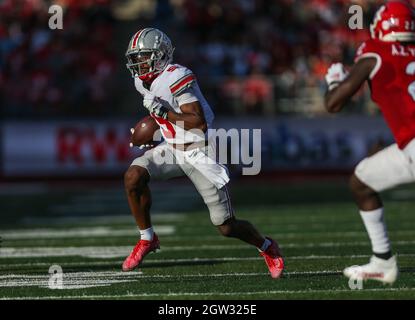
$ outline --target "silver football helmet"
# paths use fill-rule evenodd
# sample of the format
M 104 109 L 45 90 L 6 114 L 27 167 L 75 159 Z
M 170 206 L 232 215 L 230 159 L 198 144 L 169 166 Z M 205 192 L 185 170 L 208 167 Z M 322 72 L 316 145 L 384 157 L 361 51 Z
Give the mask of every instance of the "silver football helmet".
M 173 48 L 170 40 L 165 33 L 155 28 L 145 28 L 134 34 L 129 43 L 126 53 L 127 62 L 126 66 L 130 71 L 133 77 L 137 76 L 142 80 L 152 78 L 163 70 L 172 61 L 174 48 Z

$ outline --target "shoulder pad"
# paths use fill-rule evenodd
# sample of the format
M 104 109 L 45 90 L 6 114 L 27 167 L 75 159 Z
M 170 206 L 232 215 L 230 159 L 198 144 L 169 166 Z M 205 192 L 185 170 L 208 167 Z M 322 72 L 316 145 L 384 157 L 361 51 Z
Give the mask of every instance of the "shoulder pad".
M 170 80 L 171 79 L 169 87 L 170 91 L 173 96 L 177 96 L 178 95 L 193 84 L 195 81 L 196 83 L 196 78 L 192 71 L 182 66 L 178 65 L 173 65 L 168 67 L 166 71 L 168 72 L 172 72 L 171 76 Z
M 357 50 L 356 53 L 354 60 L 356 62 L 362 58 L 363 58 L 365 54 L 374 53 L 378 53 L 378 47 L 377 42 L 371 39 L 362 43 Z

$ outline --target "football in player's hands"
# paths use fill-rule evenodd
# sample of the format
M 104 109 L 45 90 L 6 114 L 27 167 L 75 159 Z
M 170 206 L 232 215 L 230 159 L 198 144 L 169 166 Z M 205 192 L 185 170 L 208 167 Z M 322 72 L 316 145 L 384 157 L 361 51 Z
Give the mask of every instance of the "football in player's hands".
M 154 141 L 153 138 L 156 131 L 159 130 L 159 126 L 155 120 L 150 116 L 146 116 L 137 123 L 134 128 L 130 128 L 131 132 L 130 146 L 137 146 L 141 148 L 148 147 L 152 147 L 160 142 L 158 141 Z

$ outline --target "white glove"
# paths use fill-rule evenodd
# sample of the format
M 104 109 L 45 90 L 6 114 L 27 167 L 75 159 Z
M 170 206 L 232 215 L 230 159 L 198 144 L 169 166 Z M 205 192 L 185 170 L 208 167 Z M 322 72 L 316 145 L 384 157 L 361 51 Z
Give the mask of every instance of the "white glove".
M 337 87 L 340 83 L 346 79 L 349 73 L 345 70 L 343 64 L 341 63 L 336 63 L 331 65 L 326 74 L 325 79 L 327 83 L 328 87 L 329 92 L 330 91 Z
M 160 99 L 151 94 L 147 94 L 144 96 L 143 103 L 144 107 L 151 113 L 149 114 L 153 114 L 166 120 L 167 120 L 168 112 L 168 108 L 164 107 L 160 101 Z

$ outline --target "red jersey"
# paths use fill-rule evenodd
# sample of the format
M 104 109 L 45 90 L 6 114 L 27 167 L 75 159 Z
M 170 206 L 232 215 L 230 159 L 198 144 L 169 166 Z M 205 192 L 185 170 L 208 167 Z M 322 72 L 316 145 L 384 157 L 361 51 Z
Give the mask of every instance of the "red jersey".
M 376 58 L 377 62 L 375 67 L 371 73 L 369 82 L 372 100 L 379 106 L 390 129 L 400 149 L 403 149 L 411 140 L 415 138 L 415 44 L 408 44 L 396 42 L 384 42 L 372 39 L 363 43 L 356 52 L 355 62 L 363 58 L 370 57 Z

